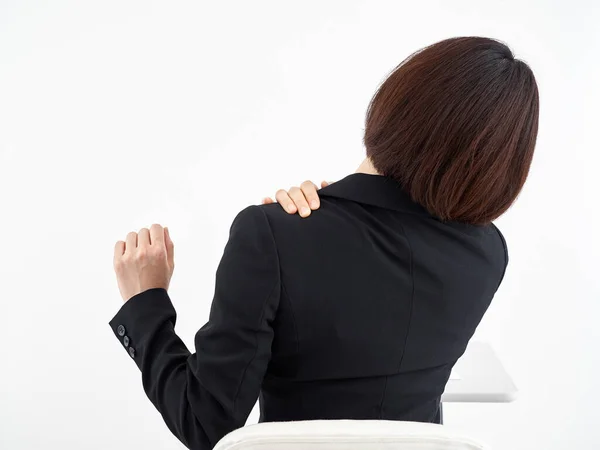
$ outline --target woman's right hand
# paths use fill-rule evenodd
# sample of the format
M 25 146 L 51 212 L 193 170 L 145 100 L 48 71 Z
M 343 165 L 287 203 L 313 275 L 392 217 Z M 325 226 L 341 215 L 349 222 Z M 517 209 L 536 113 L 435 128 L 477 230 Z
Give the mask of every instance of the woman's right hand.
M 298 187 L 293 187 L 288 190 L 280 189 L 276 194 L 276 200 L 287 213 L 294 214 L 299 212 L 300 216 L 304 218 L 310 215 L 312 210 L 317 210 L 320 206 L 320 201 L 317 192 L 319 188 L 315 184 L 310 181 L 306 181 Z M 262 200 L 262 204 L 270 204 L 275 202 L 272 198 L 268 197 Z M 327 187 L 331 183 L 323 181 L 321 184 L 321 188 Z

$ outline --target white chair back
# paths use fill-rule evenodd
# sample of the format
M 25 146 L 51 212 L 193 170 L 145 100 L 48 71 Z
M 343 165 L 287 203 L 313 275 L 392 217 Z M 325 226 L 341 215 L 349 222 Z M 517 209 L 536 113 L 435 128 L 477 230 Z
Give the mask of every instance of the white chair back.
M 215 446 L 214 450 L 418 450 L 492 450 L 488 446 L 445 425 L 411 422 L 370 420 L 318 420 L 316 421 L 279 422 L 251 425 L 234 431 L 226 436 Z

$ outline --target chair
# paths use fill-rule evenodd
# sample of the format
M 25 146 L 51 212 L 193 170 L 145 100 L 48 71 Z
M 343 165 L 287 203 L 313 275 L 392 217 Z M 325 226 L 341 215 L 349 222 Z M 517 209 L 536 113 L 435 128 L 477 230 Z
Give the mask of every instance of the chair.
M 455 430 L 444 425 L 426 423 L 378 420 L 315 420 L 309 421 L 263 423 L 241 428 L 230 433 L 220 440 L 213 450 L 381 450 L 491 450 L 488 446 Z

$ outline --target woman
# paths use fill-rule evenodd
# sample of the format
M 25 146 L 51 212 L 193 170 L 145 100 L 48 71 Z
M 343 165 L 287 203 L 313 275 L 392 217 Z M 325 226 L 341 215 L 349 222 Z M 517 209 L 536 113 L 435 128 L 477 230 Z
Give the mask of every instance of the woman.
M 367 110 L 364 140 L 367 157 L 356 173 L 320 190 L 320 209 L 304 220 L 274 204 L 248 207 L 237 216 L 217 272 L 215 294 L 208 322 L 195 335 L 195 353 L 190 353 L 174 330 L 176 314 L 167 291 L 173 268 L 173 243 L 158 224 L 129 235 L 117 244 L 114 263 L 125 304 L 109 324 L 142 372 L 143 387 L 173 433 L 190 449 L 211 449 L 226 433 L 243 426 L 258 397 L 262 421 L 325 419 L 377 419 L 440 422 L 440 399 L 452 368 L 465 349 L 502 280 L 508 259 L 505 241 L 492 221 L 508 210 L 525 182 L 533 155 L 538 125 L 538 91 L 531 69 L 523 62 L 515 59 L 506 45 L 487 38 L 470 37 L 445 40 L 414 54 L 397 67 L 377 91 Z M 277 194 L 283 206 L 306 207 L 305 198 L 316 200 L 316 189 L 307 184 L 304 189 Z

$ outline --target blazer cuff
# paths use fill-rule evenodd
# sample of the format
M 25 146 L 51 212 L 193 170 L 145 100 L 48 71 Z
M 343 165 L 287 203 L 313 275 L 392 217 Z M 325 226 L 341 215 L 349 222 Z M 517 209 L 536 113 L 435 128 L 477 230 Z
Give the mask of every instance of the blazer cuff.
M 176 321 L 176 312 L 166 290 L 162 288 L 152 288 L 134 296 L 127 301 L 109 323 L 115 335 L 129 355 L 139 367 L 153 336 L 167 323 L 173 329 Z

